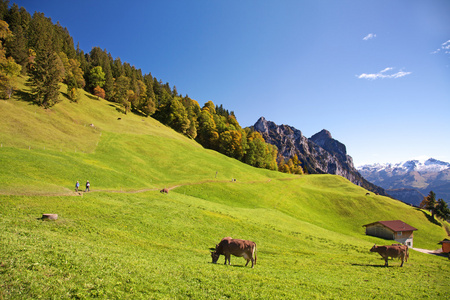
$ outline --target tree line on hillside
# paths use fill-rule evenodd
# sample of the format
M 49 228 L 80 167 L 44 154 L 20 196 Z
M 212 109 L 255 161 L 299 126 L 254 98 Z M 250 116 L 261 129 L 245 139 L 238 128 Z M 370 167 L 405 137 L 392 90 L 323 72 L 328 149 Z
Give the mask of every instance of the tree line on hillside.
M 241 128 L 234 114 L 208 100 L 202 108 L 197 102 L 186 95 L 182 96 L 175 87 L 141 71 L 118 57 L 114 59 L 107 51 L 95 46 L 89 53 L 84 53 L 79 46 L 75 47 L 67 28 L 63 28 L 57 21 L 56 25 L 42 13 L 36 12 L 31 16 L 24 7 L 19 8 L 17 4 L 9 5 L 9 1 L 0 0 L 0 87 L 3 98 L 10 98 L 15 89 L 17 76 L 22 75 L 28 76 L 28 83 L 31 87 L 31 100 L 45 108 L 50 108 L 60 101 L 60 83 L 62 82 L 68 87 L 64 96 L 75 103 L 79 100 L 80 90 L 84 89 L 94 95 L 119 104 L 124 114 L 131 112 L 147 116 L 151 116 L 182 134 L 194 139 L 206 148 L 212 149 L 253 166 L 290 173 L 302 174 L 303 170 L 298 159 L 294 157 L 288 160 L 278 156 L 277 148 L 265 142 L 261 134 L 249 128 Z

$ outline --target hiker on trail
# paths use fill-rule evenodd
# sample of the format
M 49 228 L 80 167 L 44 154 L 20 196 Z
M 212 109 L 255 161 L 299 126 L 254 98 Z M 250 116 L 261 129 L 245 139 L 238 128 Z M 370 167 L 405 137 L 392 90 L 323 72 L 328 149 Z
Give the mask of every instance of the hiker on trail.
M 79 186 L 80 186 L 79 181 L 77 181 L 75 187 L 75 191 L 78 192 Z
M 89 192 L 90 190 L 90 184 L 88 179 L 86 183 L 86 188 L 85 192 Z

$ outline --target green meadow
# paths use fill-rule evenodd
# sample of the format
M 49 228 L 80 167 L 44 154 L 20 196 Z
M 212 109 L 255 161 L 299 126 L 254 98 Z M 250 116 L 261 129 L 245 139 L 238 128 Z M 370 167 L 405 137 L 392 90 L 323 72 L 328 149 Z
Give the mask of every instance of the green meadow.
M 377 254 L 368 251 L 374 244 L 390 244 L 394 242 L 364 235 L 363 225 L 380 220 L 401 220 L 419 229 L 414 233 L 414 247 L 434 250 L 441 246 L 436 243 L 448 236 L 445 229 L 448 223 L 431 223 L 426 212 L 385 197 L 374 195 L 338 176 L 328 175 L 310 175 L 296 176 L 254 168 L 204 148 L 151 118 L 122 113 L 114 104 L 85 93 L 78 103 L 72 103 L 61 94 L 61 102 L 48 111 L 25 101 L 23 95 L 0 103 L 0 299 L 299 299 L 365 299 L 446 298 L 449 290 L 450 261 L 446 257 L 424 254 L 410 249 L 410 259 L 401 268 L 399 260 L 389 260 L 389 267 L 384 267 L 384 260 Z M 231 257 L 231 266 L 223 265 L 224 257 L 219 258 L 219 264 L 211 264 L 210 249 L 225 236 L 253 240 L 257 245 L 257 263 L 253 269 L 246 267 L 244 258 Z M 91 193 L 74 193 L 74 186 L 79 179 L 82 190 L 87 179 L 91 182 Z M 45 213 L 59 214 L 57 221 L 44 221 L 39 218 Z M 169 194 L 159 193 L 161 188 L 170 188 Z

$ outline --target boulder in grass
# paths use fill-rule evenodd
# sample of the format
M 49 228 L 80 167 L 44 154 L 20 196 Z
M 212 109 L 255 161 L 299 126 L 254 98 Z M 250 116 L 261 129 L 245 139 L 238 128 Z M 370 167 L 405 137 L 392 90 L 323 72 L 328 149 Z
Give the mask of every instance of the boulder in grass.
M 57 220 L 58 216 L 57 214 L 43 214 L 41 219 L 44 220 Z

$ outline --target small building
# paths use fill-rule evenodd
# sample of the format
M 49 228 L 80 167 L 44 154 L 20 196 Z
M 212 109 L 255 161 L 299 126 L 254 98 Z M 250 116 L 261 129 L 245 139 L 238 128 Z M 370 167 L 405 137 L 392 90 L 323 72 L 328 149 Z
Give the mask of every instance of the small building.
M 442 246 L 442 252 L 445 253 L 450 253 L 450 240 L 446 239 L 445 239 L 441 241 L 437 244 L 441 244 Z M 450 256 L 449 257 L 450 259 Z
M 398 242 L 406 245 L 409 247 L 413 247 L 413 231 L 419 230 L 399 220 L 393 220 L 391 221 L 380 221 L 364 225 L 362 226 L 366 228 L 366 235 L 369 235 L 386 239 L 394 240 Z

